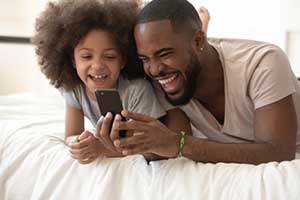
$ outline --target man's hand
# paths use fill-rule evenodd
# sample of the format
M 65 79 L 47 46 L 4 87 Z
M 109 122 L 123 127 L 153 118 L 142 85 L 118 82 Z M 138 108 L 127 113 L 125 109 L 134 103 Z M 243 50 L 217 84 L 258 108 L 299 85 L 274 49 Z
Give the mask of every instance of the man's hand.
M 101 116 L 97 123 L 96 131 L 95 135 L 104 145 L 104 146 L 112 151 L 116 151 L 116 149 L 114 146 L 110 137 L 110 131 L 109 133 L 110 125 L 112 122 L 112 115 L 111 113 L 107 113 L 106 116 Z
M 115 140 L 119 138 L 119 130 L 118 130 L 114 127 L 121 122 L 121 116 L 119 115 L 118 114 L 112 122 L 112 119 L 113 117 L 111 113 L 109 111 L 104 118 L 102 115 L 97 123 L 96 132 L 95 136 L 103 143 L 106 148 L 112 151 L 117 152 L 121 152 L 121 150 L 115 147 L 113 143 L 113 140 Z M 133 134 L 133 132 L 131 131 L 127 131 L 126 137 L 132 136 Z M 111 123 L 113 123 L 112 128 L 110 133 L 109 130 L 110 132 Z
M 161 156 L 168 157 L 176 157 L 178 150 L 179 135 L 169 129 L 163 124 L 159 121 L 153 118 L 140 114 L 126 111 L 122 111 L 123 116 L 130 120 L 126 122 L 121 122 L 121 116 L 117 115 L 112 128 L 111 138 L 114 142 L 115 147 L 121 149 L 123 155 L 128 155 L 149 153 L 153 153 Z M 133 135 L 125 138 L 118 138 L 118 131 L 120 130 L 133 131 Z

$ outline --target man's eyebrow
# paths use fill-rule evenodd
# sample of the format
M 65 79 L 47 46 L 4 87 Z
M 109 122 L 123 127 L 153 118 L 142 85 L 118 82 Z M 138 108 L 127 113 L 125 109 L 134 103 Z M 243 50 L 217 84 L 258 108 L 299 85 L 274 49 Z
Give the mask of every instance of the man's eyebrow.
M 171 51 L 174 49 L 170 47 L 168 48 L 163 48 L 155 52 L 154 55 L 157 56 L 166 51 Z
M 170 47 L 171 48 L 163 48 L 159 50 L 154 53 L 154 56 L 158 56 L 162 53 L 166 51 L 173 51 L 174 49 Z M 139 57 L 148 57 L 142 54 L 138 54 Z

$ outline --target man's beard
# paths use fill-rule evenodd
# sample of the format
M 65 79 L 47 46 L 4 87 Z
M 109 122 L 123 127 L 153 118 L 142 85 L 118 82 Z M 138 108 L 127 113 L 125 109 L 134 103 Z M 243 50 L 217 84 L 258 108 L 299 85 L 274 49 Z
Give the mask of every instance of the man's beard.
M 165 96 L 168 102 L 172 104 L 174 106 L 178 106 L 187 104 L 192 98 L 195 92 L 197 86 L 197 82 L 198 76 L 200 72 L 201 68 L 201 66 L 198 60 L 194 58 L 192 58 L 192 59 L 189 65 L 188 64 L 188 69 L 185 74 L 186 76 L 185 84 L 183 87 L 183 91 L 184 91 L 182 95 L 175 99 L 170 98 L 166 92 L 165 91 Z

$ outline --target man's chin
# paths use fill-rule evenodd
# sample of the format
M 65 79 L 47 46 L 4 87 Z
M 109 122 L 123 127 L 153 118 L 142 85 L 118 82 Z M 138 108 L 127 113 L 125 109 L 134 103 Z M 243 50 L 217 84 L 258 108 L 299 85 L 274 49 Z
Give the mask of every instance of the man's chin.
M 176 94 L 172 93 L 174 94 L 165 93 L 165 96 L 168 102 L 174 106 L 181 106 L 185 105 L 189 103 L 192 97 L 192 96 L 185 94 L 178 94 L 178 93 Z

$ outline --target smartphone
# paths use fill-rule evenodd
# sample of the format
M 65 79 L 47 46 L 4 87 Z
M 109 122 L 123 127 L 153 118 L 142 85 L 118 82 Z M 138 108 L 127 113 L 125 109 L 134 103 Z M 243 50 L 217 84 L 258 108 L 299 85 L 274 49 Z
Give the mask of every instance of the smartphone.
M 119 94 L 117 90 L 115 89 L 97 89 L 95 92 L 95 94 L 100 111 L 103 116 L 104 116 L 109 112 L 111 112 L 113 116 L 112 121 L 114 120 L 116 114 L 121 114 L 121 112 L 123 109 L 121 99 Z M 125 130 L 121 130 L 120 132 L 119 130 L 119 136 L 122 137 L 126 137 L 126 132 Z M 126 121 L 126 120 L 122 115 L 122 121 Z M 112 127 L 112 122 L 110 125 L 110 132 Z

